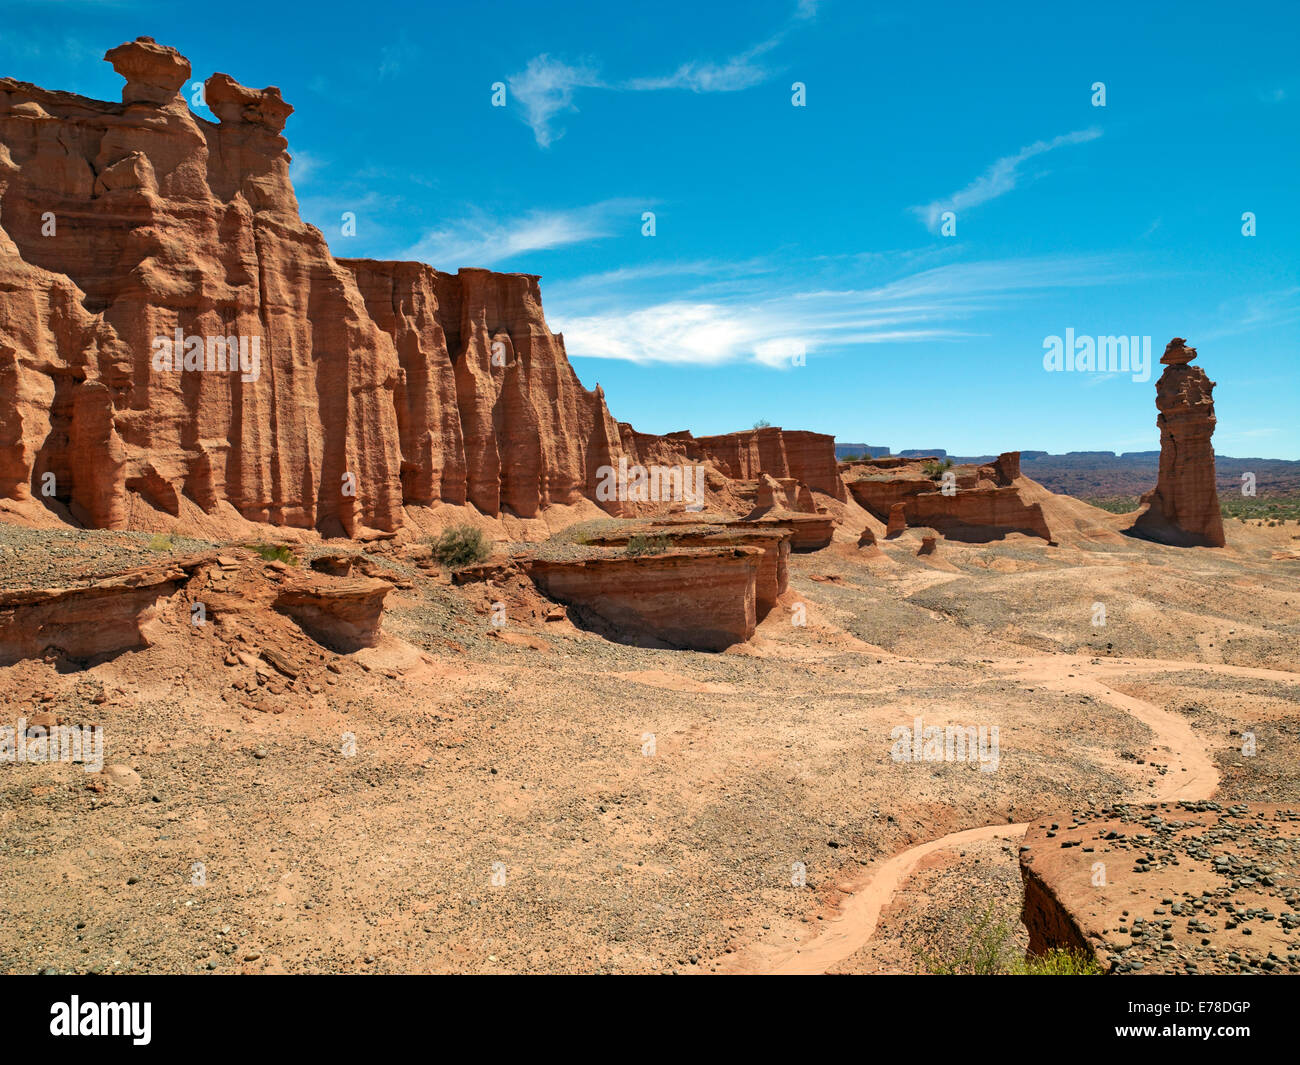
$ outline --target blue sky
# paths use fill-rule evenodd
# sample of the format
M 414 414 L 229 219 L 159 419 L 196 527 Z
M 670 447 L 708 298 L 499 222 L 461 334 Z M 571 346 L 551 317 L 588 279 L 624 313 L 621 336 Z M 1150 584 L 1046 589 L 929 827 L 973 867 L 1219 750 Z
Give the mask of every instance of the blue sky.
M 1293 3 L 869 4 L 842 0 L 634 5 L 496 0 L 489 4 L 196 4 L 22 0 L 0 4 L 0 74 L 105 99 L 119 99 L 121 81 L 101 58 L 106 49 L 143 33 L 182 50 L 199 80 L 218 70 L 256 88 L 276 84 L 296 110 L 286 129 L 303 216 L 324 231 L 336 255 L 421 259 L 449 272 L 468 265 L 541 274 L 545 309 L 586 385 L 602 384 L 614 415 L 644 431 L 713 433 L 748 427 L 758 419 L 871 444 L 983 453 L 1012 449 L 1155 449 L 1154 379 L 1043 369 L 1045 337 L 1150 335 L 1155 361 L 1172 335 L 1186 336 L 1217 385 L 1219 453 L 1300 459 L 1300 62 L 1300 6 Z M 340 235 L 342 212 L 356 212 L 357 235 Z M 945 237 L 937 218 L 951 208 L 957 233 Z M 1256 236 L 1243 236 L 1243 212 L 1255 213 Z M 1105 83 L 1106 107 L 1093 106 L 1094 82 Z M 806 106 L 792 106 L 793 83 L 804 84 Z M 496 82 L 506 85 L 504 108 L 491 105 Z M 655 213 L 655 235 L 642 235 L 645 211 Z

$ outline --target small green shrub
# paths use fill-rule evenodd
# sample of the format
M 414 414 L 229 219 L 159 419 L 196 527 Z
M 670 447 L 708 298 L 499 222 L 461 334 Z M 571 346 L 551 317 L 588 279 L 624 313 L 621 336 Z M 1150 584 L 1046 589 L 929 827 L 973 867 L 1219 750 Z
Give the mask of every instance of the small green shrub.
M 147 549 L 156 552 L 170 551 L 174 549 L 176 545 L 174 536 L 171 534 L 154 534 L 147 543 Z
M 631 535 L 625 549 L 625 554 L 629 557 L 663 553 L 671 547 L 671 540 L 666 536 L 651 536 L 641 533 Z
M 266 561 L 278 561 L 293 566 L 299 565 L 299 559 L 287 545 L 262 542 L 252 546 L 252 550 Z
M 1018 975 L 1103 975 L 1103 970 L 1092 956 L 1084 951 L 1055 948 L 1042 955 L 1030 957 L 1019 963 L 1013 971 Z
M 761 419 L 754 422 L 753 427 L 754 429 L 758 429 L 770 427 L 771 425 L 770 421 L 763 419 Z
M 435 539 L 430 540 L 434 559 L 444 566 L 454 569 L 485 561 L 491 553 L 491 549 L 481 529 L 470 525 L 459 525 L 445 530 Z
M 925 476 L 932 480 L 939 480 L 945 472 L 952 468 L 953 462 L 951 458 L 946 458 L 941 461 L 935 460 L 924 463 L 922 467 L 922 471 Z
M 965 915 L 963 922 L 966 926 L 954 943 L 934 956 L 918 950 L 916 954 L 928 973 L 934 975 L 993 975 L 1007 973 L 1014 963 L 1013 953 L 1008 942 L 1011 936 L 1011 926 L 998 917 L 991 903 L 982 913 L 971 911 Z
M 1020 957 L 1011 942 L 1013 931 L 1011 923 L 997 914 L 992 902 L 983 911 L 972 909 L 958 919 L 962 927 L 956 929 L 956 935 L 945 936 L 937 953 L 932 955 L 920 950 L 915 952 L 928 973 L 935 975 L 1103 975 L 1103 970 L 1087 951 L 1054 948 L 1038 956 Z

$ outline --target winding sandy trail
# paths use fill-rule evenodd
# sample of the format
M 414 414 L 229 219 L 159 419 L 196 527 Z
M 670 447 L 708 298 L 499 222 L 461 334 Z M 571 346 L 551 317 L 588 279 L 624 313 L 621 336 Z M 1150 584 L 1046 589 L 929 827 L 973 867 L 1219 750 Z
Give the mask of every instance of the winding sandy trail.
M 991 667 L 1017 681 L 1062 692 L 1087 694 L 1125 711 L 1152 729 L 1154 745 L 1167 748 L 1171 754 L 1166 773 L 1157 779 L 1151 794 L 1132 797 L 1138 803 L 1211 798 L 1220 778 L 1215 763 L 1186 720 L 1151 703 L 1117 692 L 1104 683 L 1102 676 L 1140 672 L 1159 673 L 1193 670 L 1300 684 L 1300 673 L 1209 663 L 1161 660 L 1094 660 L 1054 656 L 994 660 Z M 1029 826 L 1023 823 L 979 827 L 952 833 L 904 851 L 873 867 L 866 879 L 857 885 L 821 934 L 809 943 L 739 965 L 739 971 L 776 975 L 821 975 L 865 946 L 874 933 L 882 912 L 922 860 L 938 851 L 995 839 L 1020 839 Z

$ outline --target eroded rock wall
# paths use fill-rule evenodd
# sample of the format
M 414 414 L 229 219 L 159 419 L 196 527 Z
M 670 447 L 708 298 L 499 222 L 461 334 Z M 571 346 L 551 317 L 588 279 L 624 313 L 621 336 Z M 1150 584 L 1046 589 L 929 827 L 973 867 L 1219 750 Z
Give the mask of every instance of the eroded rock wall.
M 765 472 L 844 499 L 829 435 L 760 430 L 695 441 L 688 433 L 654 438 L 613 421 L 600 390 L 584 389 L 542 314 L 538 277 L 468 268 L 451 275 L 422 264 L 334 258 L 320 232 L 300 219 L 283 128 L 292 110 L 276 88 L 251 89 L 220 73 L 205 81 L 205 98 L 216 124 L 192 113 L 181 93 L 191 66 L 176 50 L 139 37 L 105 56 L 125 79 L 121 103 L 102 102 L 0 78 L 0 498 L 41 501 L 89 526 L 140 527 L 144 516 L 230 518 L 357 536 L 393 532 L 404 523 L 404 507 L 449 503 L 530 517 L 549 505 L 591 498 L 613 514 L 627 509 L 621 500 L 597 498 L 599 470 L 622 459 L 690 452 L 747 480 Z

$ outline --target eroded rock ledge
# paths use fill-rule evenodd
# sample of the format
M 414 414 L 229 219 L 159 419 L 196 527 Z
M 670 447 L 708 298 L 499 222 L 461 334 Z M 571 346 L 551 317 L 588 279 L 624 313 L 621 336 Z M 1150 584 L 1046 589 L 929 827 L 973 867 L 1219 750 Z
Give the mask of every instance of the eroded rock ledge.
M 1030 934 L 1030 953 L 1056 948 L 1086 949 L 1111 973 L 1300 973 L 1300 879 L 1295 871 L 1300 854 L 1300 810 L 1272 804 L 1201 801 L 1128 806 L 1069 812 L 1036 820 L 1027 831 L 1019 856 L 1025 888 L 1023 920 Z
M 658 554 L 631 558 L 609 557 L 568 560 L 532 559 L 525 563 L 526 572 L 546 595 L 588 613 L 587 625 L 600 631 L 602 622 L 618 640 L 687 649 L 720 651 L 751 638 L 757 623 L 757 585 L 765 550 L 757 547 L 738 546 L 713 548 L 677 548 Z
M 337 652 L 347 652 L 374 645 L 380 637 L 384 599 L 394 584 L 366 577 L 336 577 L 274 561 L 266 562 L 247 550 L 225 554 L 211 552 L 168 559 L 70 587 L 0 591 L 0 666 L 28 658 L 64 659 L 80 665 L 153 645 L 167 625 L 186 633 L 195 623 L 237 630 L 261 613 L 274 611 L 290 616 L 313 640 Z

